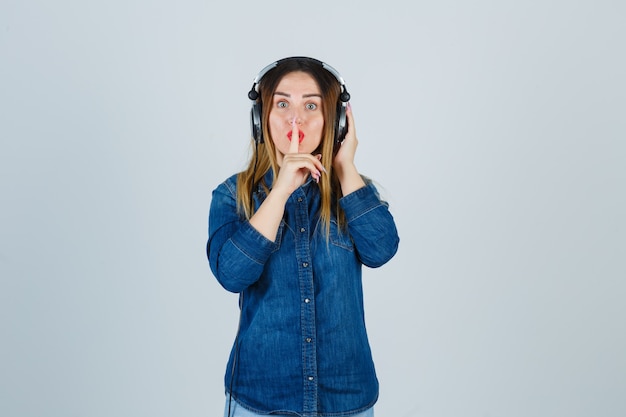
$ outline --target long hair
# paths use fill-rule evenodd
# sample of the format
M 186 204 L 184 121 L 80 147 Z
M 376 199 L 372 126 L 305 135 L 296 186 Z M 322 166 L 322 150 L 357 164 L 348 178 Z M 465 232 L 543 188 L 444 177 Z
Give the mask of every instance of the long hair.
M 337 105 L 341 88 L 337 79 L 318 62 L 314 60 L 305 58 L 292 58 L 284 60 L 265 74 L 258 83 L 259 98 L 261 105 L 261 118 L 264 141 L 257 144 L 252 138 L 252 155 L 247 169 L 239 173 L 237 180 L 237 207 L 240 214 L 249 220 L 254 213 L 254 202 L 252 198 L 253 192 L 261 187 L 269 194 L 269 186 L 264 182 L 264 177 L 271 169 L 275 180 L 280 169 L 276 157 L 276 150 L 269 129 L 269 115 L 272 108 L 271 103 L 278 84 L 285 75 L 294 72 L 303 72 L 312 76 L 321 91 L 324 122 L 322 138 L 319 146 L 313 153 L 322 155 L 321 161 L 328 173 L 321 176 L 319 183 L 321 198 L 320 219 L 328 238 L 330 229 L 331 215 L 334 211 L 340 225 L 345 224 L 344 216 L 338 202 L 342 195 L 339 181 L 332 167 L 335 147 L 335 125 L 337 121 Z

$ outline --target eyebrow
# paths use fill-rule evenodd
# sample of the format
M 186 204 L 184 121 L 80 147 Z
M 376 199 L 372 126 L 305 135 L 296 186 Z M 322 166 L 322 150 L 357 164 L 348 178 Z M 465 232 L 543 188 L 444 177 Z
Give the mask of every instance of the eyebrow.
M 312 93 L 310 94 L 305 94 L 301 97 L 305 98 L 316 97 L 322 98 L 322 94 Z M 282 96 L 290 98 L 291 96 L 292 95 L 283 92 L 277 91 L 273 94 L 276 95 Z

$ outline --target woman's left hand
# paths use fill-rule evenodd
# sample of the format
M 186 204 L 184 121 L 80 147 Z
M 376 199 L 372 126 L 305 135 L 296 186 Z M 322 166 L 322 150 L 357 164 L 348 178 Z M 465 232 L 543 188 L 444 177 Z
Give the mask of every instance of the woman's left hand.
M 335 156 L 333 162 L 333 167 L 339 180 L 341 186 L 342 192 L 344 196 L 366 185 L 355 166 L 354 159 L 358 142 L 351 108 L 348 104 L 347 112 L 348 130 L 345 138 Z

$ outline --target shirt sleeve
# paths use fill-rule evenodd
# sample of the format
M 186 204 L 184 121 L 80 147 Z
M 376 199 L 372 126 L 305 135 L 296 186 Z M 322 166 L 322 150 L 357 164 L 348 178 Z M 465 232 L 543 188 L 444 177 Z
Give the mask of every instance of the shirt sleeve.
M 209 217 L 209 236 L 207 244 L 207 254 L 211 269 L 220 284 L 227 290 L 235 293 L 240 292 L 258 280 L 263 270 L 265 263 L 277 246 L 276 244 L 265 237 L 254 228 L 247 220 L 242 218 L 237 211 L 236 200 L 234 188 L 223 183 L 213 191 Z
M 399 238 L 393 217 L 389 211 L 387 203 L 381 200 L 375 186 L 369 181 L 367 185 L 347 195 L 340 199 L 340 204 L 344 211 L 348 226 L 348 230 L 353 240 L 362 264 L 373 268 L 382 266 L 392 258 L 398 250 Z

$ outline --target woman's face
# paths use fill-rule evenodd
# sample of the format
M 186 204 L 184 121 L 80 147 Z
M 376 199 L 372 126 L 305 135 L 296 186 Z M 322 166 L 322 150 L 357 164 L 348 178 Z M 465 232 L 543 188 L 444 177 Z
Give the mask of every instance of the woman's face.
M 269 131 L 276 149 L 277 159 L 280 166 L 284 155 L 288 152 L 291 140 L 299 140 L 299 153 L 311 153 L 318 148 L 322 138 L 324 123 L 322 107 L 322 96 L 319 88 L 313 77 L 307 73 L 301 72 L 292 72 L 283 76 L 279 83 L 273 96 L 269 116 Z M 291 138 L 292 132 L 292 123 L 294 118 L 300 132 L 300 138 Z

